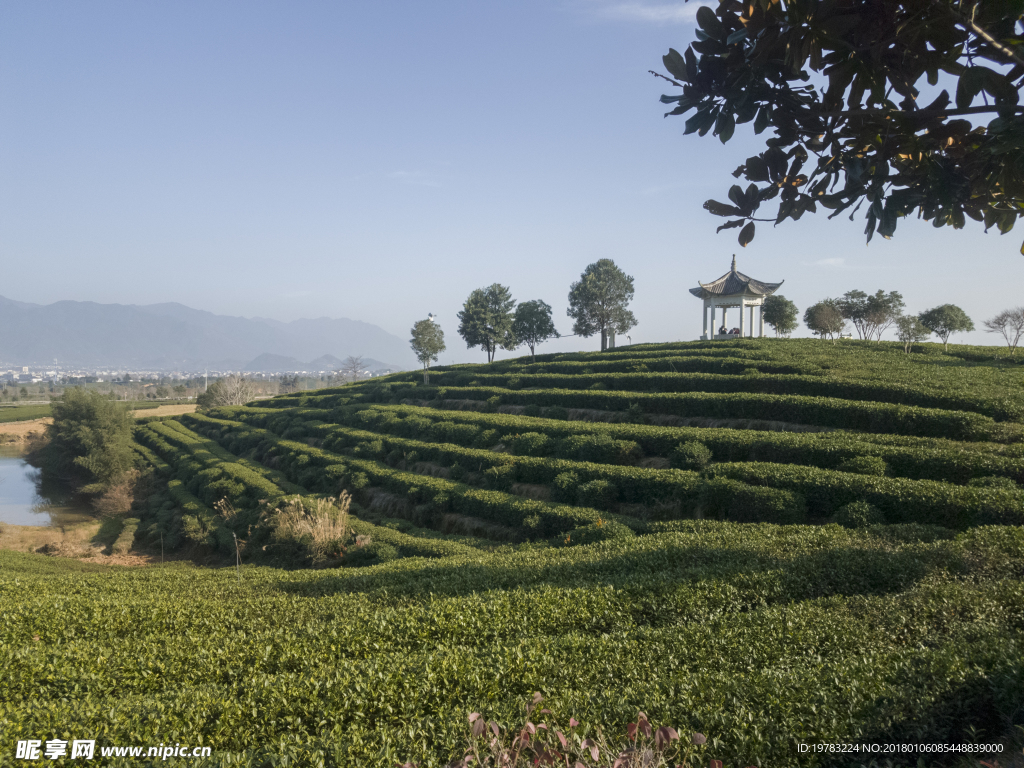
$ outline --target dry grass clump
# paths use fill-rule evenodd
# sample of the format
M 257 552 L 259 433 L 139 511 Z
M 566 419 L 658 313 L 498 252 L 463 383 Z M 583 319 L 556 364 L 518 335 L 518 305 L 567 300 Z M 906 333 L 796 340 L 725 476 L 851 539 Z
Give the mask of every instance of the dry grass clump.
M 520 728 L 504 729 L 495 721 L 488 722 L 478 711 L 469 715 L 470 732 L 467 749 L 462 757 L 450 762 L 446 768 L 531 768 L 535 766 L 571 766 L 575 768 L 692 768 L 708 765 L 712 768 L 722 768 L 722 762 L 714 759 L 708 760 L 705 753 L 706 737 L 700 733 L 693 733 L 689 739 L 682 739 L 676 729 L 666 726 L 654 728 L 644 712 L 639 712 L 636 721 L 628 724 L 624 742 L 612 743 L 599 728 L 585 730 L 575 718 L 570 718 L 567 728 L 561 727 L 549 709 L 539 709 L 537 722 L 531 722 L 531 716 L 544 697 L 537 691 L 526 709 L 526 720 Z M 399 768 L 416 768 L 416 764 L 408 762 Z
M 276 510 L 277 520 L 274 537 L 279 540 L 305 541 L 315 559 L 323 559 L 330 555 L 340 554 L 343 550 L 348 534 L 348 519 L 351 496 L 344 490 L 339 496 L 317 499 L 312 506 L 307 506 L 298 495 L 285 506 Z
M 141 474 L 138 470 L 133 469 L 122 474 L 116 481 L 112 482 L 102 494 L 92 501 L 92 506 L 103 517 L 111 517 L 123 515 L 129 512 L 134 502 L 137 488 Z

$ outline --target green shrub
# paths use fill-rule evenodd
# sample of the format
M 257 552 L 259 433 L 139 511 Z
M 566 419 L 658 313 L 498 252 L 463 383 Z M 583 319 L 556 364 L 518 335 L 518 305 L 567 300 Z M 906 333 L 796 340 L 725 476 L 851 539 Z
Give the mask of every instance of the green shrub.
M 577 474 L 573 472 L 565 472 L 556 476 L 552 485 L 554 500 L 563 503 L 575 503 L 577 490 L 580 484 L 579 478 Z
M 605 510 L 611 509 L 616 503 L 618 496 L 618 492 L 614 484 L 606 480 L 592 480 L 580 485 L 577 490 L 576 503 L 582 506 Z
M 635 537 L 635 533 L 627 526 L 619 522 L 608 520 L 599 520 L 591 524 L 574 529 L 563 537 L 555 537 L 552 543 L 568 545 L 584 545 L 613 540 L 629 539 Z
M 502 440 L 507 449 L 514 455 L 543 456 L 551 452 L 552 442 L 548 436 L 535 432 L 529 432 L 507 436 Z
M 887 473 L 888 468 L 886 463 L 882 458 L 875 456 L 856 456 L 845 461 L 837 468 L 841 471 L 865 475 L 885 476 Z
M 524 407 L 524 416 L 532 418 L 541 417 L 542 413 L 542 410 L 540 406 L 533 404 Z
M 564 407 L 558 406 L 551 406 L 543 409 L 543 414 L 545 418 L 554 420 L 567 421 L 569 417 L 568 411 Z
M 640 450 L 636 443 L 631 441 L 616 440 L 605 434 L 581 434 L 567 437 L 559 441 L 555 447 L 555 455 L 562 458 L 578 461 L 612 464 L 627 464 L 635 462 L 639 458 Z
M 673 467 L 701 472 L 712 462 L 712 452 L 706 445 L 697 441 L 687 441 L 678 445 L 669 455 L 669 459 Z
M 976 478 L 969 481 L 968 485 L 973 487 L 997 489 L 1016 491 L 1021 489 L 1011 478 L 1000 476 L 988 476 L 986 477 Z
M 860 500 L 846 504 L 837 510 L 835 517 L 837 523 L 848 528 L 862 528 L 885 522 L 885 516 L 878 508 L 864 500 Z

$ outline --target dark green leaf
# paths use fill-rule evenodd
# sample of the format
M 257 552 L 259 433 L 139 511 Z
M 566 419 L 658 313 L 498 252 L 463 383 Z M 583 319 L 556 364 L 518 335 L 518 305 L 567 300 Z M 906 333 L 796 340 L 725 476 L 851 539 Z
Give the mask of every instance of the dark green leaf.
M 714 200 L 707 200 L 703 205 L 704 208 L 714 215 L 721 216 L 742 216 L 743 212 L 738 208 L 724 204 Z
M 687 71 L 686 63 L 682 56 L 675 49 L 671 48 L 667 54 L 663 56 L 663 63 L 672 76 L 678 80 L 687 81 L 690 79 Z
M 748 222 L 741 230 L 738 237 L 738 241 L 741 246 L 745 247 L 753 240 L 755 232 L 755 226 L 754 222 Z

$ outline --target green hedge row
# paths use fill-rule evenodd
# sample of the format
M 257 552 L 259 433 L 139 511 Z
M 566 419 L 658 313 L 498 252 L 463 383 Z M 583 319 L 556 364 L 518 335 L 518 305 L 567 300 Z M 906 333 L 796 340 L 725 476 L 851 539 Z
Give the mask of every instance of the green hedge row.
M 909 481 L 878 476 L 864 475 L 806 467 L 756 462 L 714 465 L 708 470 L 713 476 L 735 480 L 754 485 L 788 490 L 801 494 L 807 501 L 810 513 L 820 516 L 829 516 L 840 507 L 851 502 L 864 500 L 884 511 L 888 523 L 924 523 L 959 529 L 988 524 L 1024 525 L 1024 491 L 995 488 L 954 486 L 946 483 L 927 481 Z
M 421 475 L 392 468 L 376 460 L 349 457 L 281 438 L 265 430 L 238 424 L 239 433 L 245 430 L 253 448 L 272 447 L 283 472 L 292 479 L 305 481 L 311 490 L 332 493 L 344 488 L 357 492 L 367 484 L 380 488 L 408 500 L 411 505 L 427 504 L 434 515 L 452 513 L 477 518 L 520 530 L 529 538 L 545 538 L 564 533 L 610 516 L 597 510 L 554 504 L 526 499 L 500 491 L 486 490 L 447 480 Z
M 166 423 L 153 423 L 136 432 L 137 439 L 154 450 L 173 466 L 178 479 L 182 480 L 189 492 L 203 500 L 205 504 L 211 505 L 225 498 L 235 507 L 253 509 L 263 500 L 270 500 L 278 498 L 285 494 L 285 490 L 253 470 L 216 454 L 210 448 L 223 451 L 219 446 L 194 434 L 186 434 Z
M 743 393 L 664 393 L 553 389 L 516 391 L 497 387 L 476 387 L 454 388 L 421 387 L 394 393 L 396 397 L 455 399 L 487 401 L 495 397 L 500 405 L 547 406 L 614 411 L 625 411 L 635 404 L 643 413 L 692 417 L 778 421 L 854 430 L 977 441 L 990 439 L 997 431 L 993 418 L 974 413 L 891 404 L 841 400 L 837 398 Z
M 1008 477 L 1024 485 L 1024 458 L 1016 447 L 957 443 L 926 438 L 896 440 L 897 445 L 878 442 L 871 436 L 851 432 L 799 433 L 695 427 L 663 427 L 637 424 L 572 421 L 469 411 L 442 411 L 428 407 L 372 405 L 325 410 L 304 409 L 289 420 L 287 411 L 273 417 L 290 421 L 291 437 L 303 438 L 302 419 L 329 421 L 402 436 L 474 446 L 491 441 L 486 448 L 515 434 L 540 433 L 555 441 L 581 435 L 606 435 L 614 440 L 635 442 L 646 456 L 668 456 L 680 442 L 699 441 L 709 448 L 717 462 L 765 461 L 837 469 L 846 461 L 861 456 L 876 456 L 886 461 L 891 476 L 965 484 L 972 479 L 991 476 Z M 265 411 L 235 411 L 235 417 L 260 426 L 271 426 Z
M 872 476 L 814 468 L 761 462 L 713 464 L 711 474 L 754 485 L 796 492 L 805 497 L 812 515 L 828 518 L 848 502 L 866 500 L 880 508 L 891 522 L 918 522 L 960 529 L 979 524 L 1024 522 L 1024 491 L 956 486 L 943 482 Z M 350 450 L 379 443 L 378 456 L 396 450 L 406 455 L 415 452 L 419 458 L 450 466 L 487 468 L 488 476 L 509 486 L 512 482 L 551 484 L 563 472 L 573 472 L 581 482 L 604 480 L 613 484 L 621 502 L 649 504 L 672 498 L 705 507 L 707 485 L 695 473 L 676 470 L 659 470 L 576 462 L 540 457 L 514 456 L 444 443 L 429 442 L 310 421 L 302 427 L 306 434 L 317 437 L 334 450 Z M 354 412 L 354 418 L 381 416 L 386 418 L 365 419 L 374 430 L 393 428 L 415 415 L 402 420 L 394 418 L 395 410 L 374 408 Z M 441 421 L 429 423 L 428 431 L 453 424 Z M 275 418 L 277 428 L 284 426 L 282 415 Z
M 711 393 L 749 393 L 815 397 L 854 401 L 865 401 L 926 408 L 980 413 L 998 420 L 1020 420 L 1024 413 L 1024 401 L 1005 399 L 993 400 L 964 393 L 945 395 L 894 382 L 870 382 L 819 376 L 758 373 L 748 362 L 745 370 L 753 370 L 753 375 L 730 375 L 723 373 L 656 372 L 558 373 L 533 373 L 511 374 L 479 373 L 475 375 L 442 372 L 432 374 L 431 383 L 436 386 L 475 386 L 513 389 L 532 388 L 582 390 L 597 387 L 618 392 Z M 742 373 L 744 363 L 735 362 L 730 373 Z
M 472 469 L 483 473 L 489 482 L 500 491 L 509 490 L 514 483 L 554 485 L 563 502 L 589 500 L 600 508 L 614 507 L 616 502 L 651 505 L 661 501 L 676 502 L 688 514 L 700 514 L 748 522 L 796 523 L 804 519 L 804 505 L 799 497 L 783 490 L 752 487 L 742 483 L 707 482 L 693 472 L 678 470 L 660 470 L 511 455 L 449 444 L 430 443 L 326 424 L 310 425 L 330 451 L 352 452 L 366 460 L 376 460 L 394 452 L 396 460 L 408 463 L 418 460 L 432 461 L 449 468 Z M 516 517 L 499 519 L 491 512 L 472 513 L 462 509 L 452 511 L 520 527 Z M 270 433 L 258 428 L 239 425 L 236 434 L 249 434 L 253 447 Z M 431 484 L 436 479 L 402 471 L 402 488 L 410 483 Z M 574 499 L 557 490 L 563 476 L 577 493 Z M 387 478 L 367 472 L 370 482 L 387 487 Z M 500 497 L 488 496 L 489 502 L 510 500 L 503 492 Z M 318 450 L 294 443 L 302 454 Z M 330 469 L 328 457 L 318 463 Z M 587 509 L 585 514 L 591 518 L 593 509 Z M 669 509 L 662 514 L 679 514 Z

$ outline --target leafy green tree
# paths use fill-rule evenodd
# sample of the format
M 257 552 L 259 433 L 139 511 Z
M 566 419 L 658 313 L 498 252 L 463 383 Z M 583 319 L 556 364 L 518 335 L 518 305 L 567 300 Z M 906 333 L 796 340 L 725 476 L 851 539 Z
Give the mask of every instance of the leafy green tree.
M 517 340 L 530 348 L 531 358 L 535 359 L 535 346 L 551 338 L 559 338 L 560 336 L 552 321 L 552 307 L 541 300 L 533 300 L 520 303 L 516 309 L 513 320 L 513 333 Z
M 968 0 L 803 0 L 783 3 L 776 0 L 750 0 L 697 9 L 697 39 L 681 54 L 672 48 L 662 60 L 671 77 L 652 72 L 681 88 L 683 93 L 662 97 L 662 102 L 676 105 L 669 115 L 694 114 L 686 120 L 685 133 L 712 134 L 727 143 L 738 124 L 752 122 L 755 135 L 773 129 L 765 151 L 748 158 L 733 173 L 750 184 L 730 188 L 728 205 L 710 199 L 704 206 L 713 214 L 732 219 L 718 229 L 741 227 L 739 242 L 745 246 L 754 236 L 754 222 L 796 220 L 821 205 L 835 215 L 866 202 L 866 235 L 893 236 L 899 218 L 915 213 L 937 226 L 964 227 L 968 217 L 1007 233 L 1024 211 L 1024 111 L 1018 104 L 1024 66 L 1020 3 Z M 957 79 L 954 98 L 944 89 L 929 103 L 918 103 L 924 83 L 936 87 L 941 75 Z M 976 129 L 963 117 L 986 114 L 994 119 Z M 778 208 L 766 217 L 758 211 L 763 203 L 778 199 Z
M 573 333 L 583 337 L 589 337 L 599 332 L 601 336 L 601 351 L 607 350 L 608 334 L 612 332 L 624 334 L 637 324 L 635 316 L 626 308 L 634 295 L 634 279 L 619 269 L 611 259 L 602 259 L 589 265 L 581 275 L 581 279 L 570 286 L 568 316 L 574 318 Z
M 904 343 L 904 349 L 905 353 L 909 354 L 914 343 L 919 343 L 925 341 L 930 336 L 932 332 L 929 328 L 922 324 L 917 316 L 907 315 L 901 315 L 895 322 L 897 337 L 900 341 Z
M 1011 356 L 1015 356 L 1015 352 L 1021 338 L 1024 334 L 1024 306 L 1002 311 L 993 318 L 984 322 L 986 332 L 999 333 L 1003 336 L 1011 352 Z
M 468 348 L 479 347 L 487 353 L 488 363 L 492 362 L 498 347 L 508 350 L 516 349 L 517 341 L 513 333 L 513 310 L 516 303 L 507 287 L 496 283 L 486 288 L 474 290 L 467 299 L 462 310 L 457 314 L 460 321 L 458 332 L 466 342 Z
M 134 467 L 134 453 L 132 445 L 133 416 L 126 406 L 110 400 L 97 392 L 74 387 L 66 390 L 60 400 L 55 400 L 51 405 L 53 421 L 48 427 L 47 467 L 56 471 L 66 481 L 84 483 L 86 492 L 100 492 Z
M 415 323 L 410 332 L 412 336 L 410 343 L 412 349 L 418 360 L 423 364 L 424 372 L 424 383 L 429 385 L 429 366 L 431 362 L 436 362 L 441 352 L 446 349 L 443 331 L 433 320 L 428 318 Z
M 880 341 L 881 336 L 901 315 L 905 305 L 902 296 L 898 292 L 892 291 L 887 294 L 879 289 L 873 296 L 858 290 L 848 291 L 837 303 L 845 319 L 851 320 L 861 339 Z
M 777 337 L 788 337 L 798 325 L 798 310 L 795 304 L 782 295 L 770 295 L 764 301 L 763 310 L 763 316 L 766 323 L 773 328 Z
M 828 336 L 835 344 L 835 339 L 845 330 L 845 320 L 838 300 L 832 299 L 826 299 L 813 305 L 805 310 L 803 322 L 813 333 L 824 339 Z
M 974 323 L 960 307 L 952 304 L 944 304 L 921 313 L 919 317 L 920 322 L 943 341 L 944 349 L 948 351 L 948 342 L 951 335 L 958 332 L 969 332 L 975 329 Z

